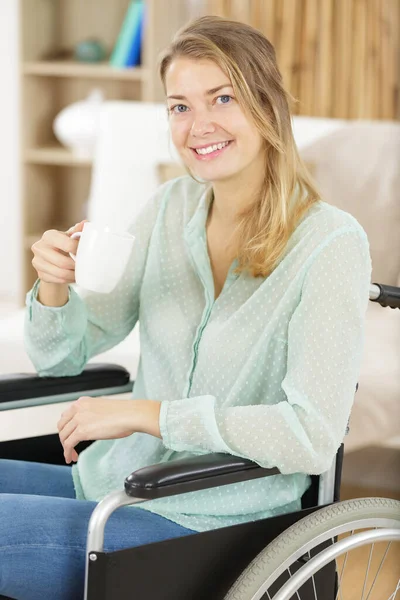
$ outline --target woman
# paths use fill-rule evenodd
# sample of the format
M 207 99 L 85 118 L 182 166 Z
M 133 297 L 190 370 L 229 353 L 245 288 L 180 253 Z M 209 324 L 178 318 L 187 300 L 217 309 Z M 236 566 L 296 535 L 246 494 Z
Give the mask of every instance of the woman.
M 278 466 L 280 475 L 147 502 L 115 511 L 107 526 L 105 550 L 113 550 L 259 519 L 301 508 L 301 497 L 310 484 L 310 475 L 327 471 L 345 434 L 360 367 L 371 270 L 368 240 L 362 227 L 351 215 L 322 201 L 299 157 L 292 134 L 288 95 L 283 87 L 273 47 L 261 33 L 244 24 L 209 16 L 193 21 L 178 33 L 161 57 L 160 74 L 165 89 L 172 139 L 190 175 L 162 184 L 129 230 L 137 237 L 131 263 L 116 290 L 107 296 L 90 293 L 79 295 L 68 285 L 74 282 L 74 263 L 67 254 L 76 251 L 77 241 L 69 239 L 72 232 L 82 229 L 82 222 L 65 233 L 50 230 L 32 247 L 38 280 L 27 298 L 26 347 L 40 375 L 72 375 L 80 373 L 89 358 L 119 343 L 140 320 L 141 359 L 132 401 L 83 397 L 62 413 L 58 426 L 67 464 L 75 462 L 72 468 L 56 466 L 0 461 L 1 516 L 0 592 L 22 600 L 42 598 L 44 589 L 53 600 L 82 597 L 87 524 L 93 508 L 107 493 L 121 488 L 126 475 L 144 466 L 209 452 L 224 452 L 249 458 L 266 467 Z M 74 448 L 81 440 L 97 440 L 78 456 Z

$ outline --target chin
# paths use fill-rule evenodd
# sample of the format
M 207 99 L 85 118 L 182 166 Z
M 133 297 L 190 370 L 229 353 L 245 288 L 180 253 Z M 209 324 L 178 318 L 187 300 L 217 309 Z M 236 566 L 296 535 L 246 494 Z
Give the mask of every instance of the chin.
M 232 178 L 236 176 L 238 172 L 234 171 L 235 172 L 229 171 L 230 172 L 218 171 L 212 172 L 212 169 L 208 170 L 197 169 L 196 172 L 193 168 L 192 172 L 199 178 L 207 182 L 215 183 L 221 181 L 227 181 Z

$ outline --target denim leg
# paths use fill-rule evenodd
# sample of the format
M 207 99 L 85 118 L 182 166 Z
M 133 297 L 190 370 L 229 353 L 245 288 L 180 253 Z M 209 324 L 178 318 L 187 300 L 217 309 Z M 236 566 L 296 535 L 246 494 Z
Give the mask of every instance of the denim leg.
M 20 600 L 42 600 L 47 597 L 53 600 L 83 600 L 85 557 L 88 522 L 97 503 L 70 498 L 18 493 L 2 493 L 3 489 L 13 481 L 14 489 L 31 489 L 30 479 L 36 478 L 43 483 L 34 488 L 36 494 L 68 492 L 68 485 L 61 486 L 58 474 L 70 467 L 56 466 L 56 477 L 51 478 L 47 469 L 38 468 L 36 463 L 29 463 L 23 476 L 21 464 L 18 477 L 12 478 L 10 474 L 6 485 L 2 477 L 12 465 L 5 465 L 1 460 L 0 477 L 0 542 L 0 594 Z M 106 523 L 104 551 L 114 551 L 196 533 L 165 518 L 134 506 L 118 508 Z M 38 471 L 42 471 L 42 476 L 38 477 Z M 15 464 L 20 461 L 8 461 Z
M 75 494 L 72 477 L 71 467 L 67 466 L 46 464 L 24 461 L 4 459 L 0 459 L 0 493 L 41 495 L 42 496 L 55 496 L 67 498 L 75 498 Z

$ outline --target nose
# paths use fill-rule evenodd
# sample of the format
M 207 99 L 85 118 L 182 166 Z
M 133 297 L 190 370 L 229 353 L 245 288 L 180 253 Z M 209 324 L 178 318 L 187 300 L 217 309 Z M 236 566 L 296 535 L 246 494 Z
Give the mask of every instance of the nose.
M 190 132 L 193 137 L 201 137 L 207 134 L 207 133 L 211 133 L 215 131 L 215 127 L 211 120 L 204 116 L 199 117 L 194 117 L 190 131 Z

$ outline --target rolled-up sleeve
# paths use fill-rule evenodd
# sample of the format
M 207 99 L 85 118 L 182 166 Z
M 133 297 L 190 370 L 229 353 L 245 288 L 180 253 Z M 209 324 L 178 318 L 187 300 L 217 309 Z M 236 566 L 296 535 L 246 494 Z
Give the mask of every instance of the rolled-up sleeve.
M 162 402 L 159 425 L 164 444 L 173 450 L 197 453 L 212 452 L 225 452 L 251 459 L 264 468 L 278 467 L 282 474 L 296 473 L 319 474 L 329 469 L 337 451 L 344 438 L 354 398 L 364 347 L 365 319 L 369 296 L 371 265 L 368 239 L 361 228 L 346 227 L 332 233 L 318 249 L 305 272 L 300 299 L 289 322 L 287 338 L 287 370 L 281 385 L 286 400 L 269 405 L 268 401 L 255 405 L 221 407 L 216 397 L 209 395 Z
M 147 258 L 150 241 L 161 203 L 166 199 L 166 191 L 171 182 L 161 185 L 145 205 L 128 230 L 136 238 L 130 260 L 121 279 L 115 289 L 110 294 L 102 294 L 80 290 L 78 294 L 73 287 L 69 286 L 69 299 L 63 307 L 50 307 L 42 305 L 37 299 L 39 279 L 26 297 L 25 328 L 25 349 L 40 376 L 72 376 L 80 373 L 90 358 L 116 345 L 128 335 L 138 321 L 140 289 Z

